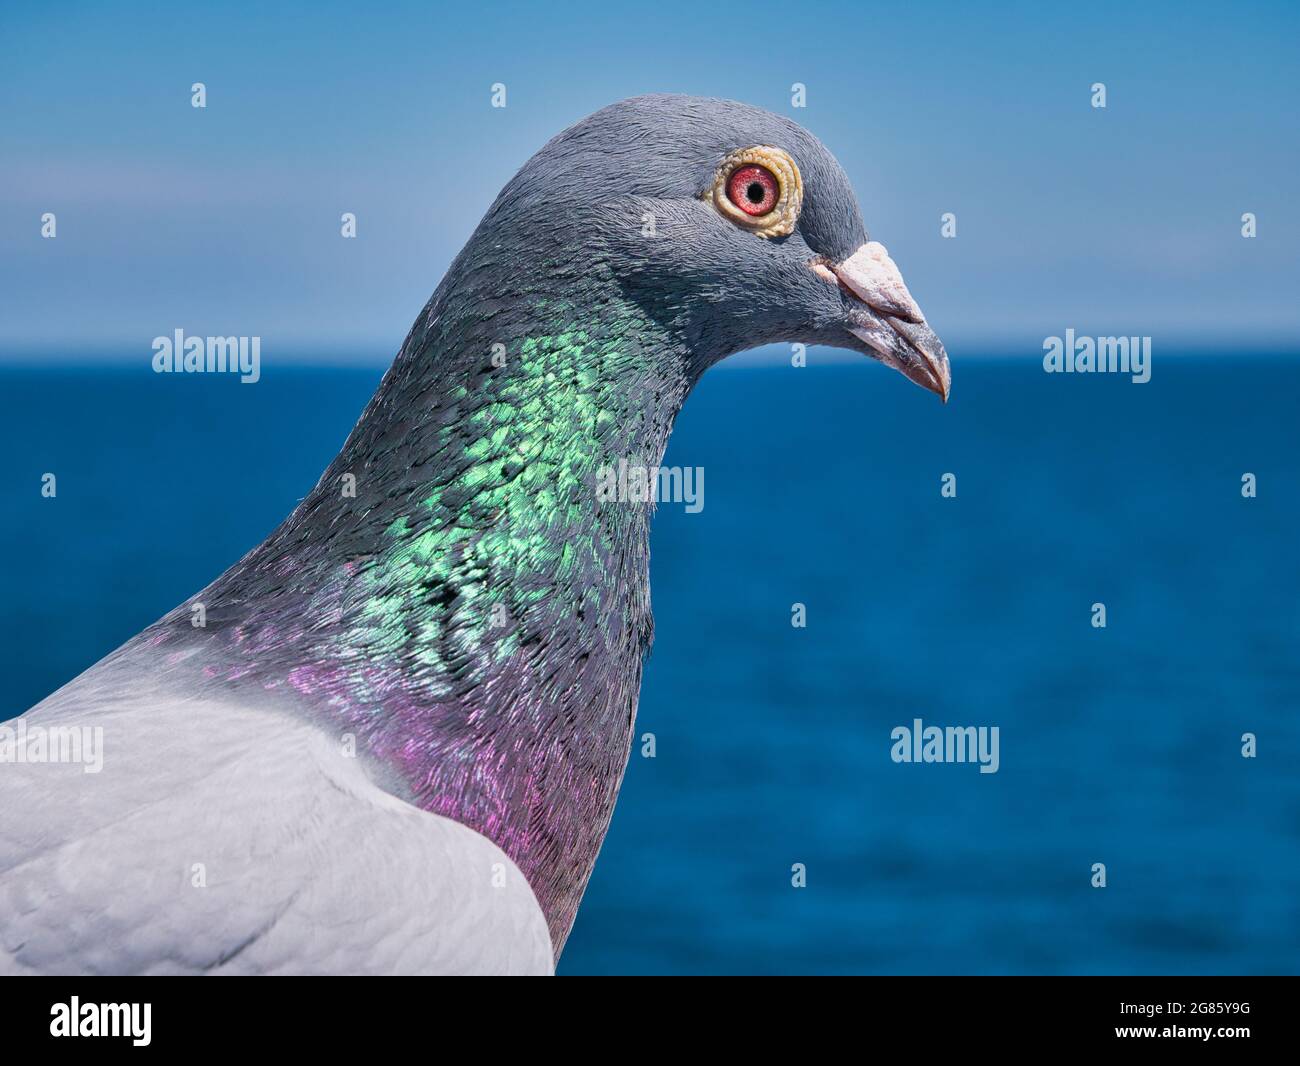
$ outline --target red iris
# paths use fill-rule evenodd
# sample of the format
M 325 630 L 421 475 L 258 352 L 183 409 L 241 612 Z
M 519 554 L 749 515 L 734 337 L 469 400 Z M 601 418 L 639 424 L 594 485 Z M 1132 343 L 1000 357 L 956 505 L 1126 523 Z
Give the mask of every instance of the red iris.
M 727 194 L 730 201 L 749 216 L 762 216 L 772 211 L 776 205 L 779 197 L 779 185 L 774 175 L 765 167 L 753 163 L 737 168 L 728 179 Z

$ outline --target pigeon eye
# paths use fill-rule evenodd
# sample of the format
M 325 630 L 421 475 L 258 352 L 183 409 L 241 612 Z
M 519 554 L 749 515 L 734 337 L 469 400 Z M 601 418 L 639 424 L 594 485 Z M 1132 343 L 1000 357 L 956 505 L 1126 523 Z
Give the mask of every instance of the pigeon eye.
M 747 214 L 757 217 L 769 214 L 775 207 L 780 193 L 776 178 L 764 167 L 752 164 L 737 168 L 728 180 L 727 191 L 729 200 Z
M 796 225 L 802 203 L 802 183 L 798 167 L 786 152 L 771 146 L 755 146 L 730 153 L 721 163 L 711 191 L 705 196 L 725 218 L 760 237 L 769 238 L 789 235 Z

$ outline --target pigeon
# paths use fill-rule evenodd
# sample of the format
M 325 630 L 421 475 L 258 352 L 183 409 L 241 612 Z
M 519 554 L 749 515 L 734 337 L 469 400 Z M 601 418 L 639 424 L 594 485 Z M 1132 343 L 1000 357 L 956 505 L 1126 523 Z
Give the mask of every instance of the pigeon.
M 338 455 L 282 525 L 212 583 L 0 731 L 0 972 L 87 974 L 553 974 L 610 822 L 631 746 L 644 659 L 652 643 L 648 538 L 653 501 L 598 499 L 597 471 L 615 462 L 657 467 L 681 405 L 705 370 L 734 352 L 786 342 L 848 349 L 876 359 L 947 401 L 951 382 L 947 356 L 882 244 L 869 240 L 847 175 L 819 140 L 791 119 L 722 99 L 655 94 L 613 103 L 553 137 L 504 187 L 432 295 Z

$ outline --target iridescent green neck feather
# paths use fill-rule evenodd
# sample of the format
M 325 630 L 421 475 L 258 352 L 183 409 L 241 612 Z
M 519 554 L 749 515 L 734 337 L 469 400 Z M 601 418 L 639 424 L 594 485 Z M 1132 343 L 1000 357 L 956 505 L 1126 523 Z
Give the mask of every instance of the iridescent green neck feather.
M 448 284 L 435 295 L 340 454 L 284 526 L 203 594 L 208 610 L 208 673 L 234 684 L 260 686 L 343 737 L 350 733 L 386 783 L 426 809 L 469 825 L 497 842 L 524 872 L 548 915 L 558 956 L 606 830 L 629 752 L 642 665 L 652 637 L 648 576 L 648 506 L 597 500 L 597 470 L 622 459 L 656 466 L 692 377 L 685 347 L 630 303 L 526 292 L 488 300 Z

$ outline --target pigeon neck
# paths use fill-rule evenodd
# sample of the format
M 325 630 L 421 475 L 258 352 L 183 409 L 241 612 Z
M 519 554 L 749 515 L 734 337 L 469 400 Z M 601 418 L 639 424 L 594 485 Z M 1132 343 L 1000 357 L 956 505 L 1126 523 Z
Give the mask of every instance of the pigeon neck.
M 340 737 L 349 734 L 412 803 L 470 826 L 496 842 L 523 871 L 547 915 L 558 957 L 609 822 L 629 752 L 644 655 L 651 639 L 648 575 L 649 504 L 598 499 L 601 470 L 621 463 L 656 467 L 691 381 L 686 352 L 674 340 L 616 297 L 579 300 L 519 292 L 506 300 L 469 289 L 435 294 L 340 454 L 310 495 L 271 538 L 202 594 L 229 659 L 224 679 L 278 690 Z

